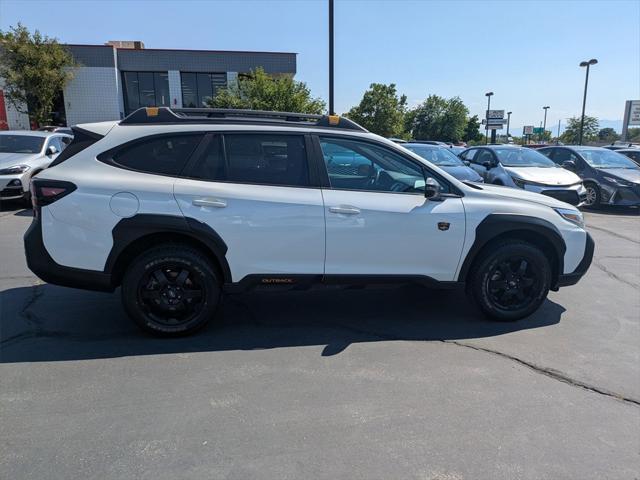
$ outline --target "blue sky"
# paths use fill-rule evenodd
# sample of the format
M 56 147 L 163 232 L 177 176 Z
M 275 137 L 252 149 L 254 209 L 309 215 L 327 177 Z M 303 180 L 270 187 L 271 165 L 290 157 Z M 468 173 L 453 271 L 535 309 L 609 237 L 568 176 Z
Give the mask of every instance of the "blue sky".
M 625 100 L 640 98 L 640 0 L 618 1 L 520 1 L 336 0 L 336 111 L 344 112 L 354 105 L 371 82 L 395 83 L 408 97 L 410 106 L 417 104 L 430 94 L 461 97 L 473 114 L 484 115 L 487 91 L 493 90 L 492 107 L 512 110 L 513 132 L 525 124 L 539 125 L 543 117 L 542 105 L 550 105 L 547 127 L 580 113 L 585 71 L 577 66 L 580 61 L 596 57 L 600 62 L 591 70 L 587 113 L 599 117 L 605 126 L 620 124 Z M 325 0 L 253 1 L 184 1 L 0 0 L 0 29 L 19 22 L 68 43 L 103 43 L 111 39 L 142 40 L 148 48 L 170 48 L 286 51 L 299 53 L 297 79 L 307 82 L 314 95 L 327 99 L 327 8 Z

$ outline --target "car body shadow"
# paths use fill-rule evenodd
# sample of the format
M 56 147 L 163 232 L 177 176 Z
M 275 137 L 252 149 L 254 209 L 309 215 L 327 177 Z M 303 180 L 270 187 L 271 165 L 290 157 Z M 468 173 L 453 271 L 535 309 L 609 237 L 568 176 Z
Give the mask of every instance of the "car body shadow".
M 341 289 L 328 287 L 316 290 L 271 293 L 258 291 L 226 297 L 215 321 L 195 335 L 179 338 L 156 338 L 140 332 L 128 318 L 121 307 L 119 295 L 76 290 L 44 284 L 33 287 L 14 288 L 1 292 L 2 331 L 0 337 L 0 363 L 77 360 L 172 353 L 264 349 L 304 346 L 324 346 L 322 356 L 337 355 L 353 343 L 391 341 L 436 341 L 459 340 L 495 336 L 516 331 L 544 327 L 558 323 L 565 309 L 548 299 L 534 315 L 517 322 L 494 322 L 484 319 L 467 300 L 464 292 L 459 290 L 431 290 L 415 287 L 363 289 Z

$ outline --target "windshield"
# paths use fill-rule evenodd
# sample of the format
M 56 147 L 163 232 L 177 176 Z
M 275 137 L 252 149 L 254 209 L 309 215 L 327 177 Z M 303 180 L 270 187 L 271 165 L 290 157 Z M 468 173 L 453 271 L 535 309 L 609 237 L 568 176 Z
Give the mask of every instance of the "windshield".
M 402 145 L 406 148 L 432 163 L 438 166 L 444 167 L 449 166 L 464 166 L 464 163 L 454 154 L 447 148 L 434 146 L 420 145 Z
M 0 153 L 22 153 L 26 154 L 39 153 L 42 149 L 45 138 L 41 137 L 22 135 L 0 135 Z
M 512 167 L 537 167 L 548 168 L 557 167 L 557 165 L 542 154 L 534 150 L 527 148 L 497 148 L 493 150 L 497 156 L 499 161 L 503 166 Z
M 614 168 L 637 169 L 640 168 L 627 157 L 617 152 L 605 149 L 594 149 L 592 150 L 579 150 L 579 152 L 587 163 L 594 168 Z

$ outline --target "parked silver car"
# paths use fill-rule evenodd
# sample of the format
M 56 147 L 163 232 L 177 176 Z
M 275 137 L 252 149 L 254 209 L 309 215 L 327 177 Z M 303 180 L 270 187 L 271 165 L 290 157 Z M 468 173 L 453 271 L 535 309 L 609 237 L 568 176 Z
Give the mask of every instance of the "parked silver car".
M 543 194 L 574 205 L 581 205 L 586 200 L 586 190 L 583 185 L 581 178 L 574 173 L 560 167 L 543 155 L 532 149 L 508 145 L 487 145 L 479 147 L 471 147 L 459 155 L 465 161 L 490 184 L 509 186 Z
M 71 141 L 73 137 L 69 135 L 55 132 L 33 131 L 1 131 L 0 136 L 0 200 L 21 199 L 29 202 L 29 189 L 30 179 L 39 172 L 46 168 Z

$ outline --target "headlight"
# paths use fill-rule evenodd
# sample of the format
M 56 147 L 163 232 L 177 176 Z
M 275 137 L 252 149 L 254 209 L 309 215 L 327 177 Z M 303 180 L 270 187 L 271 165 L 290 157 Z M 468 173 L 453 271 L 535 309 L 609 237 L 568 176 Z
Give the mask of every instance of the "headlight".
M 25 172 L 29 170 L 31 166 L 25 165 L 15 165 L 2 169 L 0 169 L 0 175 L 5 175 L 20 174 Z
M 613 177 L 603 176 L 604 179 L 613 184 L 622 187 L 631 187 L 632 185 L 631 183 L 618 178 Z
M 581 212 L 577 210 L 557 208 L 553 210 L 555 210 L 561 217 L 570 222 L 584 229 L 584 220 L 583 216 Z
M 513 177 L 513 176 L 511 177 L 516 186 L 520 188 L 524 188 L 527 182 L 517 177 Z

